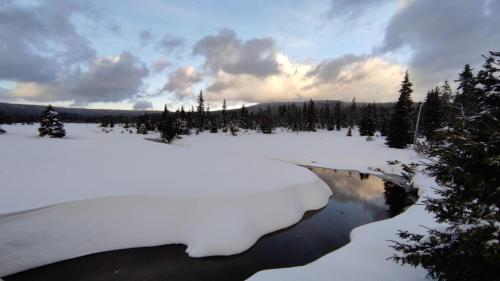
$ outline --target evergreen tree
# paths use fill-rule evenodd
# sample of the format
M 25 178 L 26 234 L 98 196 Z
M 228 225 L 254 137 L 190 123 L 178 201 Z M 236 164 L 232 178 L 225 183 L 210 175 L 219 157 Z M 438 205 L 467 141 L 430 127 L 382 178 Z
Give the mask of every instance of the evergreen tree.
M 457 106 L 462 108 L 463 112 L 466 116 L 470 116 L 478 111 L 477 104 L 478 104 L 476 90 L 477 80 L 474 76 L 473 71 L 469 64 L 466 64 L 463 71 L 459 74 L 459 78 L 455 81 L 459 83 L 457 90 L 457 94 L 454 101 Z
M 352 128 L 357 125 L 357 118 L 358 114 L 357 113 L 356 99 L 357 98 L 353 97 L 349 110 L 349 117 L 348 126 Z
M 362 118 L 360 124 L 359 131 L 361 136 L 373 136 L 375 133 L 375 123 L 376 117 L 375 106 L 373 105 L 367 105 L 363 111 Z
M 1 125 L 0 128 L 0 134 L 4 134 L 8 132 L 7 131 L 1 128 Z
M 439 161 L 432 161 L 428 168 L 430 173 L 443 188 L 435 189 L 439 196 L 425 199 L 426 209 L 434 214 L 438 222 L 447 225 L 439 229 L 429 229 L 426 235 L 410 233 L 402 230 L 399 235 L 408 242 L 394 242 L 393 247 L 402 253 L 393 257 L 395 261 L 416 266 L 421 266 L 428 270 L 431 277 L 440 280 L 500 280 L 498 269 L 500 250 L 499 240 L 500 220 L 500 121 L 500 68 L 499 53 L 491 53 L 478 77 L 478 84 L 474 91 L 477 95 L 477 103 L 472 105 L 478 109 L 476 114 L 454 124 L 459 124 L 440 131 L 435 138 L 436 145 L 431 148 L 430 157 Z M 459 114 L 453 118 L 463 119 Z
M 226 100 L 224 98 L 221 112 L 222 126 L 222 130 L 223 132 L 227 132 L 228 124 L 227 108 L 226 104 Z
M 178 132 L 178 131 L 175 125 L 175 121 L 172 117 L 168 110 L 166 105 L 165 104 L 164 110 L 161 116 L 161 121 L 160 121 L 158 130 L 159 130 L 162 141 L 167 143 L 171 143 L 172 140 L 177 136 Z
M 245 106 L 246 105 L 242 105 L 241 109 L 240 110 L 240 127 L 243 129 L 248 129 L 250 128 L 250 124 L 248 111 Z
M 428 92 L 424 103 L 422 108 L 420 128 L 422 133 L 428 140 L 432 140 L 435 131 L 445 126 L 444 105 L 443 103 L 444 99 L 442 98 L 440 88 L 436 86 L 436 88 Z
M 307 130 L 310 131 L 316 131 L 316 112 L 315 105 L 312 99 L 310 99 L 307 109 Z
M 64 137 L 66 133 L 63 127 L 63 123 L 60 121 L 59 114 L 55 111 L 51 105 L 50 105 L 42 112 L 40 120 L 39 137 L 43 137 L 47 135 L 52 138 L 60 138 Z
M 347 132 L 347 136 L 350 137 L 352 136 L 352 131 L 351 127 L 349 127 Z
M 409 75 L 407 71 L 403 80 L 400 91 L 400 96 L 395 106 L 394 111 L 391 117 L 390 125 L 386 143 L 391 147 L 396 148 L 405 148 L 407 145 L 412 143 L 412 128 L 413 112 L 412 108 L 413 104 L 411 97 L 412 89 L 412 84 L 409 79 Z
M 203 92 L 201 90 L 198 99 L 198 103 L 196 111 L 196 127 L 197 133 L 204 131 L 205 127 L 206 118 L 204 104 Z
M 341 106 L 340 102 L 337 101 L 334 110 L 334 118 L 333 116 L 335 123 L 335 127 L 338 132 L 341 128 L 342 124 L 342 115 Z

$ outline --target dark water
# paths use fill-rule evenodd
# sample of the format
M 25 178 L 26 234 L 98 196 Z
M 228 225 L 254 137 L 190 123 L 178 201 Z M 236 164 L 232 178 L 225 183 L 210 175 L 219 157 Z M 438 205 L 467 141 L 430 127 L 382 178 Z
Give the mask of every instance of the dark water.
M 355 227 L 396 215 L 413 202 L 405 188 L 384 180 L 376 176 L 356 172 L 308 167 L 332 188 L 333 194 L 327 205 L 321 210 L 307 212 L 300 222 L 288 228 L 264 236 L 249 250 L 241 254 L 225 257 L 189 258 L 185 252 L 185 245 L 170 245 L 119 250 L 93 254 L 40 267 L 5 277 L 5 281 L 24 280 L 50 281 L 65 280 L 173 280 L 177 281 L 186 280 L 232 280 L 244 280 L 260 270 L 303 265 L 313 261 L 324 255 L 341 247 L 349 242 L 349 233 Z

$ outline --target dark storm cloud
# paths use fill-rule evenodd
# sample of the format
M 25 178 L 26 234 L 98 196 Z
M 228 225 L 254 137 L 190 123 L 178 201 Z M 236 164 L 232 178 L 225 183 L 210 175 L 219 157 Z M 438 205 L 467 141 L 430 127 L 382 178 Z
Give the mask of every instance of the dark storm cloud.
M 216 73 L 221 70 L 227 73 L 234 74 L 246 74 L 255 76 L 261 78 L 280 73 L 279 65 L 276 59 L 277 50 L 275 41 L 271 38 L 256 38 L 245 41 L 238 39 L 235 32 L 231 30 L 221 30 L 218 34 L 204 37 L 196 43 L 193 49 L 193 54 L 204 56 L 205 60 L 204 64 L 204 68 L 214 73 Z
M 157 49 L 161 50 L 163 52 L 167 55 L 169 55 L 175 52 L 179 52 L 184 47 L 185 43 L 184 39 L 182 38 L 169 35 L 165 35 L 157 44 Z
M 153 107 L 152 102 L 143 100 L 139 100 L 141 101 L 136 101 L 133 106 L 133 109 L 136 110 L 141 110 L 152 109 Z
M 93 20 L 98 16 L 93 9 L 82 2 L 76 1 L 48 1 L 41 1 L 39 5 L 19 6 L 10 1 L 2 1 L 0 8 L 0 79 L 30 82 L 51 82 L 55 80 L 59 72 L 65 71 L 73 64 L 88 60 L 95 56 L 95 51 L 90 47 L 90 42 L 79 34 L 70 19 L 74 15 L 82 16 Z
M 444 79 L 454 80 L 464 64 L 469 63 L 477 67 L 482 63 L 481 54 L 487 54 L 488 50 L 500 50 L 500 33 L 498 28 L 500 24 L 500 1 L 476 0 L 444 1 L 420 0 L 411 2 L 392 17 L 387 27 L 382 46 L 376 50 L 382 53 L 396 51 L 406 47 L 410 49 L 411 55 L 409 66 L 417 85 L 422 86 L 424 91 L 432 87 Z

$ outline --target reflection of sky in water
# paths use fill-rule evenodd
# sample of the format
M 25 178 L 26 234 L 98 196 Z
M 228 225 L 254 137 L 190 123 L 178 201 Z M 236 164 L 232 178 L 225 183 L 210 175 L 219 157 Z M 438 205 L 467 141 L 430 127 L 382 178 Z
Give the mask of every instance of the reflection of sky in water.
M 222 257 L 210 257 L 194 259 L 186 255 L 184 246 L 176 245 L 132 249 L 87 256 L 48 266 L 45 271 L 30 270 L 24 277 L 16 280 L 38 280 L 40 276 L 45 276 L 45 280 L 72 280 L 74 276 L 79 276 L 81 280 L 107 280 L 116 274 L 116 269 L 120 268 L 121 280 L 138 281 L 147 280 L 179 280 L 192 281 L 207 280 L 230 281 L 245 280 L 256 272 L 264 269 L 297 266 L 306 264 L 348 243 L 350 231 L 356 227 L 378 220 L 388 218 L 384 193 L 384 181 L 376 176 L 354 172 L 317 168 L 311 169 L 332 188 L 333 194 L 326 206 L 321 210 L 310 212 L 296 225 L 264 236 L 249 250 L 237 255 Z M 393 187 L 389 197 L 395 204 L 404 199 Z
M 311 168 L 311 170 L 321 178 L 332 189 L 333 195 L 331 200 L 335 201 L 330 204 L 341 212 L 348 213 L 351 220 L 360 220 L 364 222 L 375 219 L 375 220 L 382 219 L 387 217 L 386 210 L 387 208 L 384 196 L 384 181 L 380 178 L 372 175 L 349 171 L 320 168 Z

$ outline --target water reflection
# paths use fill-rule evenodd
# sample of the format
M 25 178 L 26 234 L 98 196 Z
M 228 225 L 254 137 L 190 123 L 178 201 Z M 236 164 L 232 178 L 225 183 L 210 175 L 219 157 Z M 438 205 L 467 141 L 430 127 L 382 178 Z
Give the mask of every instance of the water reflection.
M 225 257 L 190 258 L 185 253 L 185 245 L 169 245 L 154 247 L 119 250 L 94 254 L 41 267 L 6 277 L 5 281 L 16 280 L 134 280 L 209 280 L 230 281 L 245 280 L 257 271 L 268 269 L 304 265 L 348 243 L 350 231 L 356 227 L 392 216 L 403 210 L 410 201 L 407 197 L 406 189 L 390 183 L 376 176 L 356 172 L 307 167 L 320 177 L 333 190 L 333 195 L 323 209 L 306 213 L 303 219 L 294 226 L 264 236 L 249 250 L 241 254 Z

